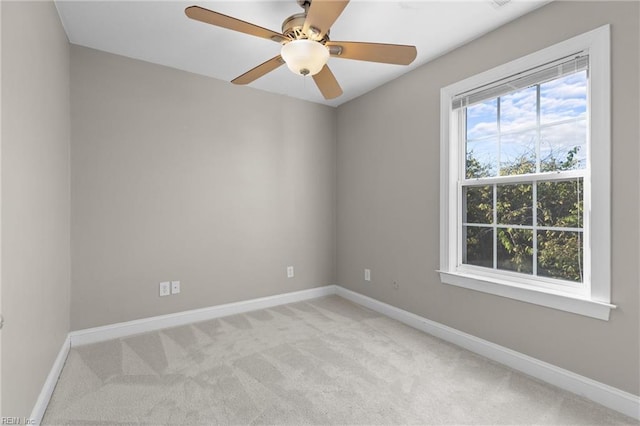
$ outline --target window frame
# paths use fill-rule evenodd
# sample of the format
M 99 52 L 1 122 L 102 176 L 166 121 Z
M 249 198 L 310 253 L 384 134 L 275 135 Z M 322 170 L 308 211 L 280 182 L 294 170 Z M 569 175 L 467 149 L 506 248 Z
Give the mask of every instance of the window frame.
M 604 320 L 609 319 L 611 309 L 615 308 L 610 299 L 611 273 L 611 224 L 610 201 L 611 162 L 610 146 L 611 122 L 610 113 L 610 26 L 606 25 L 450 85 L 441 89 L 441 112 L 440 241 L 440 280 L 444 283 Z M 465 151 L 461 148 L 459 133 L 462 128 L 458 118 L 463 115 L 452 109 L 452 100 L 457 95 L 506 78 L 581 51 L 587 51 L 589 56 L 589 74 L 587 150 L 587 167 L 583 182 L 585 211 L 583 229 L 589 236 L 584 245 L 584 262 L 589 265 L 590 277 L 585 276 L 583 289 L 578 289 L 553 285 L 545 285 L 549 280 L 478 267 L 461 264 L 462 183 L 459 179 L 461 167 L 464 168 Z M 526 180 L 523 174 L 518 180 Z M 510 179 L 503 179 L 505 184 Z

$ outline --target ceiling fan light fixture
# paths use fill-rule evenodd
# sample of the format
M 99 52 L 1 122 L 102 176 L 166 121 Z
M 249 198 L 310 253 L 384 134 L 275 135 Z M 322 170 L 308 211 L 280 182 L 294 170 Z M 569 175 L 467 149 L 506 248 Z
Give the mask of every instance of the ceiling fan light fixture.
M 288 67 L 293 73 L 303 75 L 314 75 L 320 72 L 328 60 L 330 55 L 326 47 L 322 44 L 318 42 L 306 39 L 294 40 L 282 46 L 281 55 Z
M 184 10 L 188 18 L 204 23 L 273 41 L 282 44 L 281 53 L 246 72 L 233 80 L 233 84 L 246 85 L 276 69 L 285 63 L 293 73 L 304 76 L 311 75 L 316 85 L 326 100 L 340 96 L 343 92 L 333 73 L 326 64 L 330 56 L 346 59 L 401 65 L 410 65 L 418 55 L 415 46 L 364 42 L 343 42 L 330 41 L 329 34 L 331 27 L 351 0 L 297 0 L 298 4 L 304 9 L 304 13 L 294 14 L 285 19 L 280 33 L 198 6 L 189 6 Z M 508 2 L 514 0 L 482 0 L 497 2 Z

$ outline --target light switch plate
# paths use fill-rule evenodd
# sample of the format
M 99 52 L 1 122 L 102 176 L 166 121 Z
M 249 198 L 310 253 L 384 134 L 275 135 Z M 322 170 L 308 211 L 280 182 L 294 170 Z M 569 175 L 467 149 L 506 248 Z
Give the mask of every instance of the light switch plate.
M 365 269 L 364 272 L 364 277 L 365 281 L 371 281 L 371 270 L 369 269 Z
M 180 281 L 171 281 L 171 294 L 176 294 L 180 293 L 181 289 Z

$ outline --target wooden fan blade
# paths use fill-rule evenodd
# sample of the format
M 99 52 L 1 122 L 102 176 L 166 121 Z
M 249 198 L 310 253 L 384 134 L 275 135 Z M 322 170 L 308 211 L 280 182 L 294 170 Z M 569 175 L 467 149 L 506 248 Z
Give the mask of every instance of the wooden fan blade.
M 383 63 L 403 65 L 409 65 L 416 57 L 417 53 L 416 46 L 360 42 L 329 41 L 326 44 L 332 56 L 341 58 Z
M 286 62 L 279 55 L 257 66 L 231 81 L 234 84 L 241 85 L 245 85 L 250 83 L 268 73 L 276 69 Z
M 349 0 L 312 0 L 311 4 L 308 10 L 306 18 L 303 27 L 303 32 L 310 38 L 318 40 L 322 39 L 340 15 L 349 2 Z
M 275 41 L 281 43 L 290 40 L 279 33 L 270 30 L 241 20 L 216 12 L 197 6 L 190 6 L 185 9 L 185 14 L 190 18 L 202 22 L 228 29 L 251 35 Z
M 315 82 L 325 99 L 329 100 L 340 96 L 343 92 L 341 88 L 334 75 L 326 64 L 321 71 L 313 76 Z

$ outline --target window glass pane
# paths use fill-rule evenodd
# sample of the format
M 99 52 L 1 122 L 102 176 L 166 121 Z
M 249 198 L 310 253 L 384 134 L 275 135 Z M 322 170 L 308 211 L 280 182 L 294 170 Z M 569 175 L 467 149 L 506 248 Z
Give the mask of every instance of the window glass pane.
M 545 277 L 582 283 L 583 235 L 589 230 L 584 222 L 584 178 L 570 177 L 578 170 L 588 170 L 587 158 L 590 120 L 588 98 L 590 82 L 588 72 L 574 70 L 588 65 L 588 58 L 558 60 L 526 74 L 516 74 L 489 85 L 473 89 L 457 97 L 456 113 L 464 122 L 455 121 L 461 131 L 456 152 L 465 155 L 464 173 L 459 173 L 463 158 L 456 158 L 455 171 L 462 184 L 455 189 L 462 192 L 456 221 L 462 247 L 456 247 L 462 258 L 456 261 L 466 264 L 491 268 L 494 272 L 503 271 L 506 279 L 514 272 L 525 274 L 548 284 Z M 470 102 L 471 106 L 459 108 L 462 102 Z M 559 73 L 574 72 L 558 78 Z M 528 174 L 546 173 L 541 177 Z
M 497 265 L 498 269 L 506 270 L 523 273 L 532 274 L 533 270 L 533 234 L 532 230 L 506 228 L 498 229 L 497 248 Z
M 466 108 L 466 134 L 467 140 L 470 140 L 495 136 L 497 133 L 497 99 L 490 99 L 483 102 Z
M 537 182 L 537 222 L 540 226 L 581 228 L 583 225 L 583 181 L 581 177 L 573 180 Z
M 493 224 L 493 186 L 474 186 L 463 188 L 463 195 L 466 208 L 463 212 L 463 222 L 468 223 L 472 223 Z
M 467 264 L 492 268 L 493 266 L 493 228 L 489 227 L 483 227 L 463 226 L 463 239 L 464 243 L 463 254 L 463 263 Z
M 466 147 L 466 171 L 465 175 L 467 179 L 496 176 L 498 167 L 497 146 L 498 146 L 497 139 L 487 139 L 476 141 L 468 141 Z
M 572 122 L 545 127 L 541 129 L 540 153 L 541 161 L 541 172 L 562 170 L 583 169 L 586 167 L 586 142 L 587 124 L 585 119 Z
M 526 132 L 502 136 L 500 146 L 500 175 L 504 176 L 509 175 L 517 175 L 529 173 L 534 173 L 536 170 L 536 149 L 537 133 L 535 130 Z
M 540 85 L 540 103 L 541 123 L 546 124 L 573 118 L 586 118 L 587 102 L 587 71 L 581 71 Z
M 577 282 L 583 282 L 583 232 L 538 231 L 538 264 L 537 271 L 538 275 L 548 277 Z
M 525 89 L 510 93 L 510 94 L 500 97 L 500 132 L 507 132 L 521 128 L 528 127 L 534 127 L 537 123 L 537 101 L 536 97 L 537 87 L 533 86 Z
M 533 206 L 532 187 L 531 183 L 518 184 L 497 185 L 497 221 L 499 224 L 520 225 L 533 225 L 533 221 L 532 210 Z

